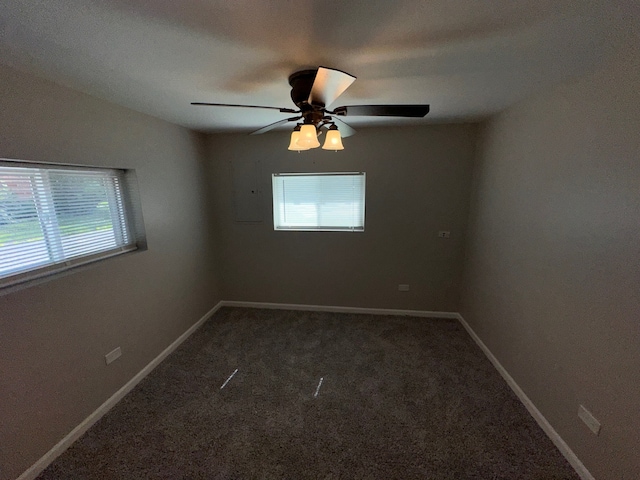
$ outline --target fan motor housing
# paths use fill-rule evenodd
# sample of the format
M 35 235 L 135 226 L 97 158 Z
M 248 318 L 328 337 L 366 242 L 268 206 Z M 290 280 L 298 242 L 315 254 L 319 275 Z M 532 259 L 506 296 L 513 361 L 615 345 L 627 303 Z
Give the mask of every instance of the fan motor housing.
M 302 70 L 294 73 L 289 76 L 289 83 L 292 87 L 291 94 L 292 101 L 302 110 L 304 110 L 304 105 L 308 105 L 308 99 L 317 73 L 317 69 L 313 69 L 311 70 Z

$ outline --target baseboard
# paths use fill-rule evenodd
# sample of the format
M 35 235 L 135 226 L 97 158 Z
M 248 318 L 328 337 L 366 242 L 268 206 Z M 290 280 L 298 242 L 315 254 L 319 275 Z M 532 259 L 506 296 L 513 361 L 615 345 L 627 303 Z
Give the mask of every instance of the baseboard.
M 489 349 L 460 314 L 456 314 L 457 318 L 475 342 L 481 349 L 512 390 L 523 404 L 542 429 L 574 469 L 582 480 L 595 480 L 595 479 L 576 455 L 566 443 L 520 387 Z
M 317 311 L 341 313 L 351 313 L 381 315 L 408 316 L 431 318 L 439 318 L 458 319 L 460 314 L 453 312 L 425 311 L 419 310 L 386 309 L 382 308 L 374 308 L 354 307 L 319 305 L 295 304 L 260 302 L 230 301 L 222 301 L 223 306 L 235 307 L 254 308 L 289 310 L 312 311 Z
M 18 477 L 17 480 L 33 480 L 50 464 L 68 448 L 112 408 L 171 353 L 175 350 L 220 308 L 224 302 L 219 302 L 193 325 L 172 343 L 130 380 L 53 447 L 35 463 Z

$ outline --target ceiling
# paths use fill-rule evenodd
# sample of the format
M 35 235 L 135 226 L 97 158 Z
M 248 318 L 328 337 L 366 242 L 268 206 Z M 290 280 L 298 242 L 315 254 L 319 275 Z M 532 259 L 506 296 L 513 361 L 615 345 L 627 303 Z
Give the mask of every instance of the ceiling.
M 430 103 L 431 111 L 427 118 L 410 122 L 471 121 L 491 115 L 531 93 L 597 66 L 610 49 L 624 12 L 614 1 L 538 0 L 428 0 L 311 1 L 219 0 L 13 0 L 0 3 L 0 62 L 25 70 L 87 93 L 190 128 L 209 132 L 253 130 L 287 116 L 275 111 L 190 106 L 191 101 L 256 104 L 292 108 L 287 80 L 292 71 L 320 65 L 343 70 L 359 78 L 333 105 L 402 103 Z M 404 120 L 349 117 L 350 124 L 358 126 L 379 122 L 398 124 Z

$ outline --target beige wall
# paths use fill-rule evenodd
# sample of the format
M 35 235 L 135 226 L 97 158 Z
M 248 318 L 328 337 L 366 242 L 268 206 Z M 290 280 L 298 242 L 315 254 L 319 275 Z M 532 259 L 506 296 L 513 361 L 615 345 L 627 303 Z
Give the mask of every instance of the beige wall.
M 563 438 L 598 480 L 640 479 L 640 89 L 640 57 L 637 41 L 597 73 L 547 92 L 511 108 L 484 128 L 484 141 L 475 173 L 464 289 L 461 313 Z M 603 423 L 600 437 L 595 437 L 577 417 L 578 405 L 583 404 Z
M 219 301 L 211 256 L 211 233 L 204 182 L 208 182 L 201 170 L 202 138 L 186 130 L 1 66 L 0 71 L 0 157 L 136 169 L 150 250 L 122 256 L 95 264 L 84 270 L 0 297 L 0 479 L 15 478 L 93 411 Z M 105 366 L 104 355 L 119 345 L 124 355 L 110 366 Z
M 476 126 L 471 124 L 379 129 L 361 129 L 357 135 L 344 139 L 345 150 L 338 153 L 318 150 L 301 153 L 287 151 L 289 133 L 278 132 L 257 136 L 237 135 L 214 135 L 209 138 L 211 181 L 217 215 L 221 272 L 224 279 L 224 299 L 229 300 L 450 311 L 457 311 L 472 162 L 476 138 Z M 274 232 L 272 216 L 271 174 L 277 172 L 306 172 L 339 171 L 366 171 L 366 224 L 364 233 L 330 232 Z M 246 162 L 257 162 L 258 186 L 261 196 L 259 211 L 260 223 L 241 223 L 234 221 L 233 170 L 241 170 Z M 436 238 L 439 230 L 451 230 L 450 239 Z M 410 284 L 410 292 L 398 292 L 398 284 Z

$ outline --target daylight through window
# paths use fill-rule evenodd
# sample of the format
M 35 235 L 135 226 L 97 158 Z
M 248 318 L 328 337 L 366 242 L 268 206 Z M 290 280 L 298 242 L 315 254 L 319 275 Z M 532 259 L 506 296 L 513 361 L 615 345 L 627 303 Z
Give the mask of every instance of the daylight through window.
M 123 195 L 124 171 L 89 168 L 75 168 L 21 165 L 17 167 L 9 162 L 0 162 L 0 285 L 6 284 L 25 272 L 48 272 L 56 267 L 67 267 L 93 259 L 135 249 L 135 242 L 129 230 Z
M 354 231 L 364 231 L 365 209 L 365 173 L 336 173 L 272 174 L 274 229 L 279 230 Z

